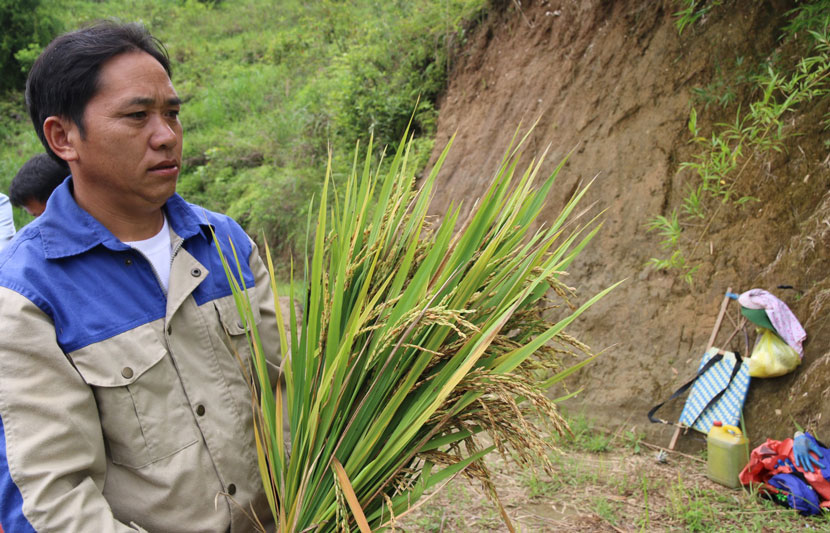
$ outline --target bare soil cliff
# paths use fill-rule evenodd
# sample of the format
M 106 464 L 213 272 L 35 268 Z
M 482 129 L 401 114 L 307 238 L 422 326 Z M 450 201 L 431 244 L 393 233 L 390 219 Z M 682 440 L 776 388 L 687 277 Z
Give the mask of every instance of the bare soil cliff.
M 789 305 L 809 333 L 802 364 L 792 375 L 752 381 L 744 413 L 752 442 L 792 435 L 794 420 L 830 440 L 830 436 L 830 352 L 830 280 L 826 279 L 830 262 L 830 154 L 820 122 L 828 110 L 827 99 L 790 117 L 792 129 L 802 134 L 789 140 L 784 154 L 751 159 L 735 188 L 761 200 L 741 207 L 710 205 L 710 226 L 685 228 L 692 260 L 702 264 L 691 287 L 673 274 L 646 266 L 650 258 L 660 255 L 658 236 L 646 231 L 649 218 L 667 213 L 681 202 L 692 175 L 678 171 L 679 163 L 693 158 L 687 126 L 692 89 L 714 81 L 720 65 L 741 58 L 757 62 L 777 49 L 785 12 L 795 4 L 780 1 L 726 2 L 705 19 L 678 36 L 672 0 L 499 1 L 491 14 L 476 30 L 456 59 L 452 80 L 440 106 L 438 148 L 457 131 L 459 135 L 440 173 L 434 211 L 441 214 L 452 201 L 471 205 L 489 181 L 521 119 L 525 125 L 539 119 L 525 152 L 539 154 L 550 144 L 544 170 L 550 172 L 571 149 L 546 212 L 551 219 L 578 186 L 596 177 L 583 205 L 596 202 L 595 212 L 604 209 L 604 228 L 570 271 L 568 281 L 585 297 L 623 278 L 627 282 L 593 308 L 572 332 L 596 350 L 608 350 L 570 386 L 585 389 L 568 407 L 604 419 L 606 424 L 645 431 L 655 443 L 667 444 L 672 428 L 648 423 L 645 413 L 693 375 L 709 337 L 726 288 L 739 292 L 755 287 L 768 289 Z M 700 118 L 704 125 L 734 120 L 734 110 L 727 114 L 711 111 Z M 676 421 L 683 403 L 677 400 L 660 413 Z M 738 334 L 730 346 L 746 354 L 745 336 Z M 681 439 L 681 447 L 696 447 L 700 435 Z M 721 329 L 721 343 L 734 327 L 728 318 Z

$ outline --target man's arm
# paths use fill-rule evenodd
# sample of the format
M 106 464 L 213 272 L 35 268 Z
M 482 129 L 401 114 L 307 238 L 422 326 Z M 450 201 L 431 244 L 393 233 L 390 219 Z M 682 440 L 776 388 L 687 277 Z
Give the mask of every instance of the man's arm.
M 105 447 L 96 404 L 92 390 L 81 378 L 57 344 L 54 326 L 49 317 L 30 301 L 16 292 L 0 286 L 0 522 L 5 530 L 17 532 L 38 531 L 121 533 L 143 531 L 136 527 L 129 527 L 115 520 L 111 510 L 101 492 L 106 473 Z

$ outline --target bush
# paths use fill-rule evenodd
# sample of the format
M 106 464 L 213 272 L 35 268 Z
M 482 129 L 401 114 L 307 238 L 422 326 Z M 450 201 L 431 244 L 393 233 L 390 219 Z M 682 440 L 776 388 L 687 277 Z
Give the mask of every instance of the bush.
M 28 70 L 44 46 L 60 32 L 61 25 L 50 8 L 41 4 L 41 0 L 0 0 L 0 25 L 3 29 L 0 39 L 0 91 L 23 88 Z

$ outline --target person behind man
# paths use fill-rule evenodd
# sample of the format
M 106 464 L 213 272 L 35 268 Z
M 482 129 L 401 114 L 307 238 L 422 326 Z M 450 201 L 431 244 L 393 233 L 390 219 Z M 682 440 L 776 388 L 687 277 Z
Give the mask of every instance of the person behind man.
M 4 194 L 0 192 L 0 251 L 10 243 L 16 232 L 14 225 L 12 207 L 8 197 Z
M 247 515 L 253 511 L 267 525 L 270 514 L 258 470 L 249 384 L 236 354 L 247 362 L 251 356 L 212 234 L 217 236 L 229 258 L 231 240 L 243 264 L 242 274 L 272 363 L 279 366 L 276 317 L 266 271 L 253 241 L 229 218 L 189 204 L 175 193 L 182 152 L 181 102 L 171 82 L 169 60 L 164 46 L 140 25 L 104 22 L 60 36 L 50 43 L 33 65 L 27 82 L 26 101 L 37 133 L 49 153 L 67 162 L 72 175 L 53 191 L 44 214 L 25 227 L 0 257 L 0 521 L 5 531 L 112 532 L 235 532 L 255 530 Z
M 32 157 L 21 166 L 11 183 L 9 189 L 9 198 L 13 206 L 22 208 L 32 216 L 37 217 L 41 215 L 45 209 L 47 201 L 52 192 L 69 174 L 69 169 L 65 163 L 60 163 L 46 153 L 41 153 Z

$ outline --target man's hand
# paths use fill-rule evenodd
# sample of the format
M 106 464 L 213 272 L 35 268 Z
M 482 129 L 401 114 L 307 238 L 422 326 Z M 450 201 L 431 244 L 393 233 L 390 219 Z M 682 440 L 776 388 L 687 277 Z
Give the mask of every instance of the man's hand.
M 820 468 L 824 465 L 818 461 L 810 454 L 811 451 L 817 455 L 822 460 L 823 454 L 818 448 L 813 440 L 809 438 L 802 432 L 799 431 L 795 433 L 793 444 L 794 461 L 797 466 L 801 467 L 804 471 L 814 472 L 814 465 Z

